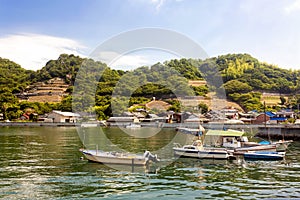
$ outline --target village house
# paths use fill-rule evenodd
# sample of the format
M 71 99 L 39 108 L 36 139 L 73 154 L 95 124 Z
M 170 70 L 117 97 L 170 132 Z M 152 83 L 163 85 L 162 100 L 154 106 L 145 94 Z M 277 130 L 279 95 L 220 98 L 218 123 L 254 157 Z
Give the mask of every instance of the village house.
M 75 113 L 69 112 L 65 112 L 53 110 L 51 113 L 50 112 L 47 118 L 50 119 L 52 119 L 52 122 L 57 123 L 75 123 L 80 116 L 80 115 Z
M 293 111 L 289 110 L 283 110 L 276 112 L 276 117 L 289 119 L 290 118 L 294 118 L 295 117 L 295 113 Z
M 239 115 L 239 111 L 237 109 L 229 107 L 230 108 L 225 108 L 221 110 L 220 111 L 222 115 L 229 119 L 238 119 Z
M 245 113 L 239 112 L 239 118 L 240 116 L 239 120 L 243 121 L 245 124 L 253 124 L 256 119 L 256 116 L 258 116 L 258 113 L 253 111 L 249 111 L 251 112 Z
M 38 121 L 38 114 L 36 113 L 24 113 L 20 118 L 20 120 L 25 120 Z
M 266 122 L 270 120 L 271 117 L 268 115 L 264 113 L 262 113 L 258 115 L 254 121 L 253 119 L 253 123 L 256 124 L 261 124 Z

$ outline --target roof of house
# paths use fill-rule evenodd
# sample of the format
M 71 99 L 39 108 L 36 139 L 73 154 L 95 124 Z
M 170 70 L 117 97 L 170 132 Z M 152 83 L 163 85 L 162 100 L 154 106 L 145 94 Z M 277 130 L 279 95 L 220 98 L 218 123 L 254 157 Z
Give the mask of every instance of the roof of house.
M 155 114 L 149 114 L 145 117 L 150 118 L 159 118 L 159 116 Z
M 52 112 L 63 116 L 70 117 L 79 117 L 80 115 L 76 113 L 70 112 L 66 112 L 54 110 Z
M 219 136 L 241 136 L 245 133 L 244 132 L 233 130 L 225 130 L 227 131 L 221 130 L 208 130 L 208 133 L 207 131 L 206 135 Z
M 285 117 L 273 117 L 269 119 L 271 120 L 284 121 L 288 119 Z
M 264 113 L 270 117 L 273 117 L 277 115 L 272 112 L 268 111 Z

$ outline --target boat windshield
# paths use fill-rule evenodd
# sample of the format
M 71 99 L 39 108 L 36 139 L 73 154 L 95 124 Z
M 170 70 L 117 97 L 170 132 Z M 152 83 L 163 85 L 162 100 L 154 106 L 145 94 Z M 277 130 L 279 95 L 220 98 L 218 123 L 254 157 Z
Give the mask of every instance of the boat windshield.
M 193 144 L 193 146 L 202 146 L 202 142 L 200 140 L 196 140 Z

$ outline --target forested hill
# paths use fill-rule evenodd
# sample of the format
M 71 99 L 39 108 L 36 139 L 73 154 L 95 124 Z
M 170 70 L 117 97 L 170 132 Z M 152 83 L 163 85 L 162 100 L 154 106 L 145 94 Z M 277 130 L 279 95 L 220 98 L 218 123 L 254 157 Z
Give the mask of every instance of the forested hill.
M 300 70 L 288 70 L 266 63 L 259 61 L 248 54 L 228 54 L 203 60 L 186 59 L 166 61 L 165 64 L 178 70 L 188 79 L 201 79 L 203 74 L 214 74 L 214 71 L 210 72 L 210 69 L 217 69 L 223 80 L 222 85 L 213 85 L 222 88 L 224 88 L 228 99 L 237 103 L 246 111 L 253 110 L 263 110 L 262 97 L 262 92 L 275 93 L 281 96 L 281 104 L 276 108 L 273 107 L 269 109 L 279 109 L 283 106 L 291 107 L 297 109 L 296 105 L 300 103 L 300 97 L 299 93 L 300 89 Z M 209 81 L 215 77 L 213 75 L 209 78 L 205 78 Z M 203 73 L 197 71 L 199 68 Z
M 14 93 L 16 93 L 24 90 L 25 89 L 27 85 L 31 83 L 30 76 L 36 72 L 24 69 L 19 65 L 7 59 L 1 58 L 0 59 L 0 88 L 1 90 L 6 89 Z
M 265 91 L 287 94 L 300 90 L 300 70 L 288 70 L 269 64 L 261 62 L 247 54 L 228 54 L 203 60 L 185 59 L 165 61 L 164 64 L 177 70 L 183 76 L 190 80 L 199 80 L 203 79 L 200 69 L 204 66 L 207 68 L 217 66 L 220 71 L 224 84 L 228 85 L 233 84 L 244 83 L 241 85 L 248 86 L 243 89 L 250 90 Z M 0 58 L 0 87 L 9 87 L 12 91 L 17 92 L 23 90 L 26 85 L 39 81 L 45 81 L 57 77 L 62 78 L 71 83 L 75 80 L 76 74 L 82 63 L 86 59 L 71 55 L 63 54 L 56 60 L 49 60 L 44 67 L 36 72 L 24 69 L 19 65 L 9 60 Z M 123 73 L 119 71 L 119 74 L 124 74 Z
M 132 94 L 134 98 L 130 104 L 135 104 L 140 103 L 151 96 L 160 97 L 172 97 L 172 91 L 168 88 L 152 82 L 159 77 L 164 80 L 171 80 L 177 83 L 171 84 L 178 89 L 186 92 L 187 89 L 182 78 L 177 79 L 177 82 L 174 77 L 166 78 L 161 78 L 169 74 L 174 75 L 174 69 L 182 76 L 189 80 L 203 80 L 205 77 L 208 81 L 214 81 L 214 70 L 216 70 L 221 74 L 222 80 L 218 85 L 214 85 L 216 90 L 222 87 L 226 90 L 227 98 L 241 105 L 245 110 L 262 109 L 261 96 L 261 92 L 268 92 L 277 93 L 293 97 L 289 104 L 293 106 L 300 103 L 300 95 L 296 95 L 300 89 L 300 70 L 288 70 L 269 64 L 261 62 L 255 58 L 247 54 L 229 54 L 211 58 L 205 60 L 189 59 L 171 60 L 163 62 L 164 65 L 169 67 L 165 74 L 157 71 L 163 68 L 160 63 L 155 64 L 149 68 L 144 67 L 128 72 L 110 69 L 105 63 L 97 62 L 93 60 L 72 55 L 63 54 L 56 60 L 49 60 L 44 67 L 37 71 L 24 70 L 20 65 L 6 59 L 0 58 L 0 109 L 12 109 L 11 113 L 16 113 L 16 110 L 28 107 L 28 105 L 17 105 L 18 100 L 13 94 L 25 92 L 27 87 L 31 84 L 38 82 L 44 82 L 57 77 L 62 79 L 69 85 L 73 85 L 79 68 L 86 62 L 92 65 L 105 69 L 104 73 L 99 81 L 96 93 L 96 109 L 102 112 L 103 116 L 109 115 L 109 111 L 110 97 L 116 85 L 124 74 L 131 80 L 130 84 L 124 84 L 123 88 L 129 91 L 137 85 L 144 85 L 135 90 Z M 62 100 L 61 104 L 49 109 L 55 108 L 68 111 L 71 111 L 71 95 Z M 206 86 L 191 86 L 196 95 L 205 96 L 209 91 Z M 88 72 L 85 78 L 88 79 L 93 72 Z M 138 79 L 134 78 L 138 73 Z M 138 81 L 135 85 L 134 81 Z M 67 91 L 72 91 L 72 88 Z
M 289 70 L 285 69 L 269 64 L 261 62 L 254 58 L 248 54 L 229 54 L 202 60 L 185 59 L 166 61 L 165 64 L 178 70 L 188 79 L 199 79 L 203 78 L 197 69 L 202 69 L 205 65 L 205 69 L 217 67 L 218 68 L 223 79 L 224 84 L 228 86 L 232 84 L 238 85 L 241 84 L 248 87 L 243 88 L 247 90 L 252 90 L 272 92 L 287 94 L 300 90 L 300 70 Z
M 217 58 L 208 59 L 214 61 L 218 66 L 221 72 L 224 82 L 224 83 L 228 84 L 228 82 L 233 80 L 248 84 L 253 90 L 266 91 L 288 94 L 295 91 L 299 90 L 300 86 L 300 71 L 290 70 L 285 69 L 269 64 L 260 62 L 256 59 L 247 54 L 228 54 L 230 55 L 220 56 Z

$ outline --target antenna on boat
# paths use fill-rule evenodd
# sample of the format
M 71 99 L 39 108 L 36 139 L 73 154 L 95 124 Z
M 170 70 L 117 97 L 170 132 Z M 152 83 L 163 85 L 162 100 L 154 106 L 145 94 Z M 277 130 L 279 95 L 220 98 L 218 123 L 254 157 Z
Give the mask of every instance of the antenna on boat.
M 82 142 L 83 146 L 83 150 L 85 147 L 85 138 L 86 134 L 85 136 L 85 130 L 83 128 L 83 141 Z

